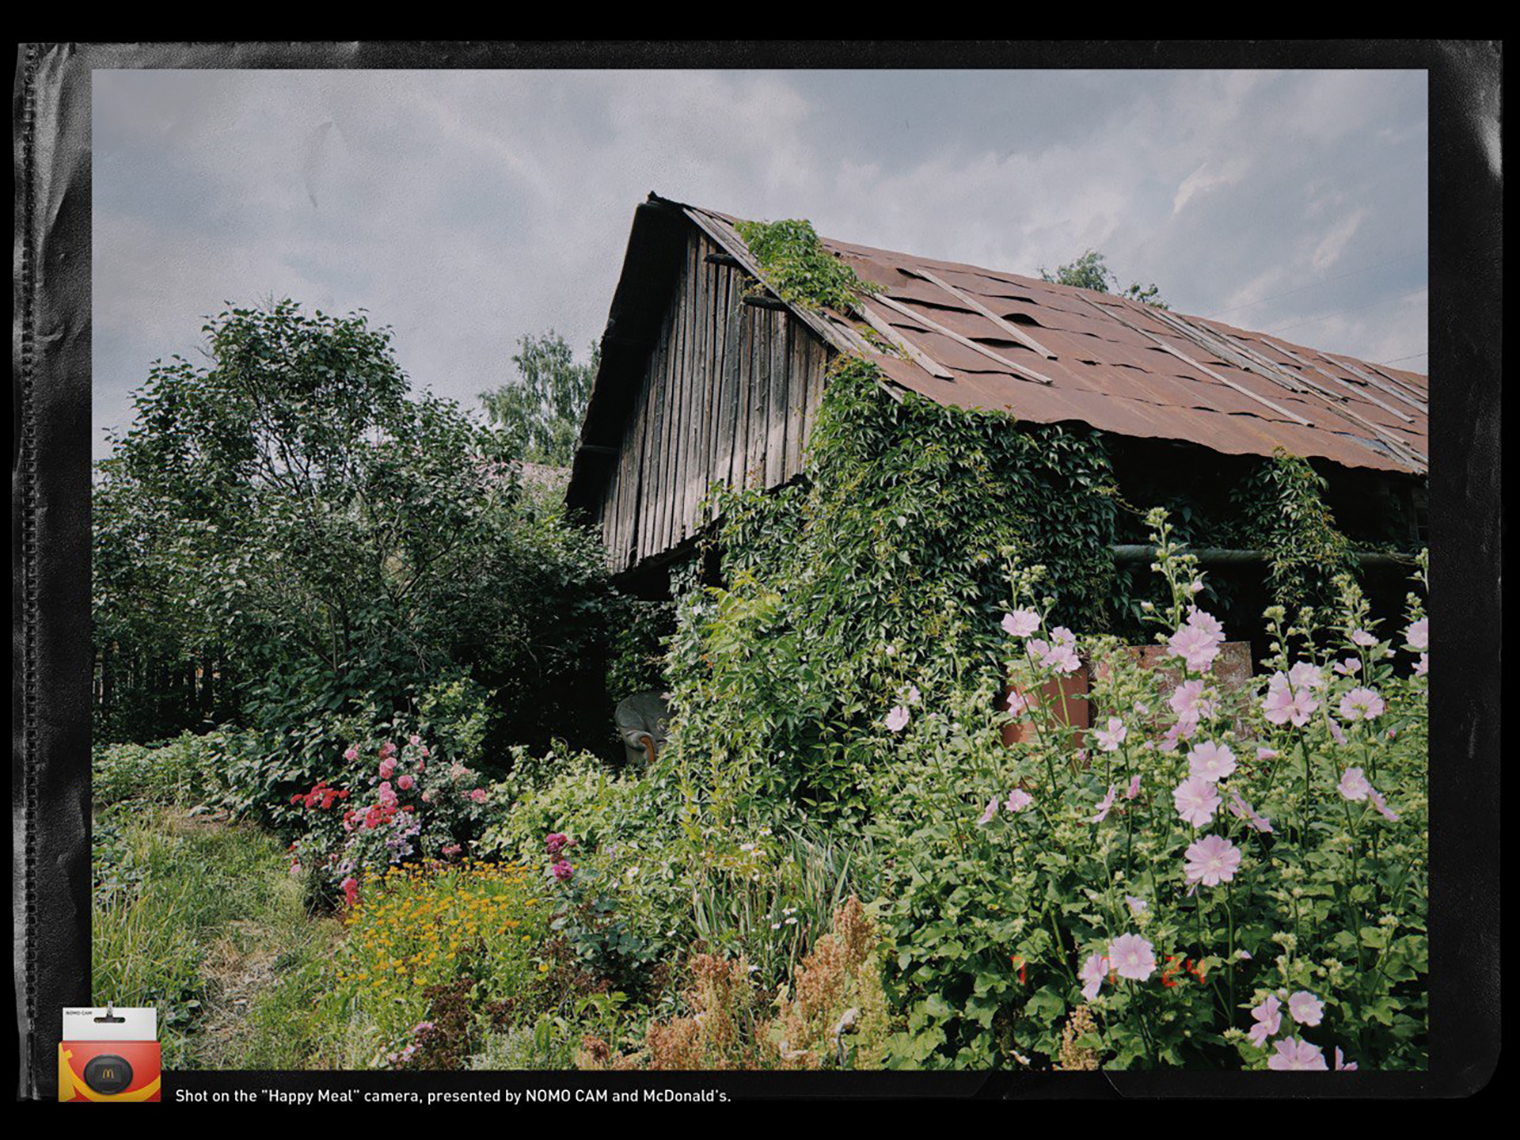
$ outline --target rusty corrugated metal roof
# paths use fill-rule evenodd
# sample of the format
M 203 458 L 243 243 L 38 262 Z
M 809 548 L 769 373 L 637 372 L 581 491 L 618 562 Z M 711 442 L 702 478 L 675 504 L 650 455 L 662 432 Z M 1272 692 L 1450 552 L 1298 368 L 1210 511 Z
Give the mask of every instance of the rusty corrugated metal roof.
M 1428 380 L 1422 375 L 1294 344 L 1275 336 L 1163 310 L 1124 298 L 1003 272 L 824 239 L 824 244 L 882 292 L 863 301 L 864 322 L 832 313 L 797 313 L 838 349 L 868 354 L 894 383 L 945 405 L 1004 410 L 1032 422 L 1079 421 L 1112 434 L 1188 441 L 1225 453 L 1270 455 L 1275 448 L 1344 465 L 1424 474 L 1428 455 Z M 727 215 L 687 205 L 686 215 L 751 268 L 754 260 Z M 879 353 L 861 335 L 871 330 L 896 344 L 900 354 Z

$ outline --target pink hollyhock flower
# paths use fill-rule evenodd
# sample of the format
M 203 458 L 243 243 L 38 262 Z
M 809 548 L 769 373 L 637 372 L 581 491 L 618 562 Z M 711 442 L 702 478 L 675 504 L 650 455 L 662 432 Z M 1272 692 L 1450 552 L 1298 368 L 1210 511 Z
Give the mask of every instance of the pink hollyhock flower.
M 1040 616 L 1033 611 L 1025 609 L 1020 609 L 1004 615 L 1001 624 L 1003 630 L 1011 636 L 1022 637 L 1028 637 L 1038 630 L 1040 625 Z
M 1182 658 L 1190 669 L 1201 672 L 1209 669 L 1217 656 L 1219 643 L 1204 630 L 1193 624 L 1186 624 L 1168 639 L 1169 655 Z
M 1296 727 L 1302 727 L 1319 706 L 1319 702 L 1312 697 L 1307 689 L 1294 689 L 1285 674 L 1278 672 L 1269 680 L 1268 691 L 1263 704 L 1263 713 L 1268 721 L 1279 725 L 1290 722 Z
M 1169 706 L 1178 715 L 1179 719 L 1190 718 L 1195 722 L 1203 718 L 1212 718 L 1216 712 L 1213 689 L 1206 687 L 1206 682 L 1200 679 L 1182 682 L 1173 692 L 1168 699 Z
M 1105 729 L 1095 730 L 1093 735 L 1096 743 L 1103 751 L 1110 752 L 1117 751 L 1127 736 L 1127 729 L 1120 717 L 1109 717 Z
M 1338 792 L 1348 801 L 1361 801 L 1367 799 L 1372 789 L 1370 784 L 1365 777 L 1363 769 L 1359 767 L 1353 767 L 1345 770 L 1337 785 Z
M 1268 1069 L 1280 1071 L 1328 1071 L 1321 1048 L 1295 1038 L 1279 1040 L 1276 1045 L 1276 1052 L 1268 1061 Z
M 1192 748 L 1187 755 L 1191 775 L 1210 782 L 1215 782 L 1228 776 L 1236 770 L 1236 760 L 1232 750 L 1227 746 L 1213 742 L 1206 742 Z
M 409 790 L 413 787 L 414 781 L 413 777 L 408 774 L 403 774 L 397 781 L 397 786 L 402 790 Z
M 1258 1048 L 1263 1048 L 1269 1038 L 1278 1032 L 1281 1024 L 1280 1001 L 1275 995 L 1270 995 L 1251 1010 L 1254 1023 L 1249 1032 L 1249 1037 Z
M 984 811 L 977 821 L 977 826 L 984 826 L 989 823 L 995 818 L 997 811 L 997 802 L 995 798 L 988 802 Z
M 1334 1062 L 1333 1067 L 1335 1071 L 1355 1071 L 1359 1068 L 1356 1062 L 1344 1062 L 1342 1052 L 1339 1047 L 1335 1047 L 1333 1054 Z
M 1426 676 L 1428 672 L 1428 653 L 1421 653 L 1420 657 L 1413 669 L 1414 675 L 1422 677 Z
M 1385 702 L 1374 690 L 1364 687 L 1359 687 L 1351 690 L 1342 697 L 1339 707 L 1341 717 L 1352 721 L 1361 719 L 1370 721 L 1385 711 Z
M 1322 688 L 1327 684 L 1320 666 L 1307 662 L 1300 662 L 1290 668 L 1287 675 L 1290 685 L 1297 689 L 1305 688 L 1309 689 Z
M 1406 645 L 1411 650 L 1423 653 L 1428 649 L 1428 619 L 1423 617 L 1409 625 L 1405 631 Z
M 1141 776 L 1137 773 L 1131 779 L 1125 793 L 1127 799 L 1133 800 L 1138 796 L 1141 786 Z
M 1356 629 L 1350 635 L 1350 640 L 1356 645 L 1363 648 L 1371 648 L 1378 644 L 1377 638 L 1369 632 L 1363 629 Z
M 1189 776 L 1174 789 L 1173 798 L 1178 815 L 1185 821 L 1196 827 L 1205 825 L 1220 805 L 1220 800 L 1214 784 L 1197 776 Z
M 1156 964 L 1153 945 L 1138 934 L 1126 933 L 1110 943 L 1108 956 L 1113 968 L 1120 977 L 1137 981 L 1146 981 L 1155 970 Z
M 1368 796 L 1370 801 L 1379 813 L 1390 822 L 1398 822 L 1400 818 L 1399 814 L 1389 807 L 1384 796 L 1378 790 L 1369 786 Z
M 1305 991 L 1297 991 L 1288 998 L 1289 1013 L 1295 1022 L 1310 1027 L 1318 1026 L 1322 1019 L 1324 1007 L 1322 1002 L 1312 994 Z
M 1273 830 L 1269 819 L 1258 814 L 1249 802 L 1242 798 L 1239 793 L 1231 790 L 1232 801 L 1230 811 L 1238 818 L 1247 820 L 1249 825 L 1259 832 L 1266 834 L 1272 833 Z
M 1086 1000 L 1091 1001 L 1098 996 L 1108 971 L 1106 961 L 1101 953 L 1094 952 L 1084 962 L 1078 974 L 1083 983 L 1081 992 Z
M 1033 796 L 1021 789 L 1015 788 L 1008 796 L 1004 804 L 1004 809 L 1011 813 L 1018 813 L 1023 811 L 1033 803 Z
M 1185 624 L 1200 630 L 1218 643 L 1222 643 L 1224 639 L 1224 632 L 1222 624 L 1213 615 L 1194 606 L 1189 608 Z
M 909 712 L 903 705 L 897 705 L 892 708 L 885 719 L 885 725 L 888 730 L 895 733 L 905 728 L 909 720 Z
M 1353 657 L 1349 657 L 1335 664 L 1334 670 L 1337 674 L 1348 677 L 1353 676 L 1359 673 L 1362 667 L 1361 661 Z
M 469 794 L 469 798 L 476 803 L 484 803 L 487 799 L 487 792 L 482 788 L 474 788 Z
M 1231 842 L 1217 835 L 1210 835 L 1188 846 L 1186 851 L 1185 878 L 1189 882 L 1211 887 L 1232 880 L 1240 862 L 1240 852 Z
M 1080 666 L 1080 660 L 1072 645 L 1061 641 L 1048 643 L 1041 639 L 1031 639 L 1028 643 L 1029 650 L 1034 655 L 1041 665 L 1059 674 L 1066 674 L 1076 671 Z
M 1099 803 L 1097 812 L 1092 818 L 1091 822 L 1096 824 L 1105 820 L 1115 800 L 1115 786 L 1110 784 L 1105 795 Z

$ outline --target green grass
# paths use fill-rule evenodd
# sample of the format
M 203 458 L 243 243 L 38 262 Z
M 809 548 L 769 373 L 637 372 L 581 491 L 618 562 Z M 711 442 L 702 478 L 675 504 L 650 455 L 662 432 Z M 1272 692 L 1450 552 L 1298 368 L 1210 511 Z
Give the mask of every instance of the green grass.
M 165 1068 L 237 1068 L 261 1063 L 269 1044 L 249 1029 L 250 1014 L 269 1002 L 269 992 L 286 986 L 278 979 L 303 976 L 327 961 L 342 930 L 337 922 L 308 913 L 303 881 L 288 874 L 289 858 L 276 837 L 256 827 L 230 824 L 175 808 L 137 801 L 103 812 L 96 822 L 93 990 L 97 1004 L 157 1006 Z

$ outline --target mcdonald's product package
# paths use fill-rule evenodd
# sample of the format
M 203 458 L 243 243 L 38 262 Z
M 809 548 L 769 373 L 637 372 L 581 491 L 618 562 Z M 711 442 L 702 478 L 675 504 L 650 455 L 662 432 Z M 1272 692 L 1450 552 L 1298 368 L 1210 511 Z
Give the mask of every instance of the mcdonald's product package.
M 59 1101 L 160 1101 L 160 1046 L 157 1040 L 157 1014 L 154 1008 L 80 1008 L 64 1008 L 62 1015 L 62 1036 L 59 1046 Z

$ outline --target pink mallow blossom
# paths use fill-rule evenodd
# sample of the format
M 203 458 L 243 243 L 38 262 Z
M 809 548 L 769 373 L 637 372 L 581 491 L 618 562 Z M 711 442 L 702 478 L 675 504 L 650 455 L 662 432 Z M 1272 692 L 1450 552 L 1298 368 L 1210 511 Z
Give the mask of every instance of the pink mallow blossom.
M 1105 752 L 1116 752 L 1120 746 L 1126 739 L 1128 730 L 1120 717 L 1108 717 L 1105 729 L 1094 730 L 1093 737 L 1096 745 Z
M 1378 643 L 1377 638 L 1371 633 L 1363 629 L 1355 629 L 1350 635 L 1350 640 L 1356 645 L 1363 648 L 1370 648 L 1375 647 Z
M 984 826 L 990 823 L 996 817 L 998 806 L 996 797 L 988 802 L 984 811 L 977 821 L 977 826 Z
M 1337 785 L 1337 791 L 1348 801 L 1362 801 L 1367 799 L 1372 788 L 1365 776 L 1363 769 L 1359 767 L 1352 767 L 1345 770 Z
M 885 725 L 888 730 L 895 733 L 905 728 L 909 721 L 909 713 L 907 708 L 901 705 L 897 705 L 892 708 L 885 719 Z
M 1409 625 L 1405 631 L 1406 646 L 1413 651 L 1424 653 L 1428 648 L 1428 618 L 1423 617 Z
M 1191 775 L 1214 783 L 1228 776 L 1236 770 L 1236 759 L 1232 750 L 1227 746 L 1213 742 L 1204 742 L 1191 749 L 1187 755 Z
M 1190 623 L 1184 625 L 1167 640 L 1170 655 L 1183 659 L 1189 669 L 1200 672 L 1207 671 L 1217 656 L 1220 643 L 1206 631 L 1198 626 Z
M 1422 652 L 1413 670 L 1415 676 L 1424 677 L 1428 675 L 1428 654 Z
M 1389 822 L 1398 822 L 1400 818 L 1399 814 L 1389 807 L 1383 794 L 1373 788 L 1369 788 L 1368 796 L 1370 801 L 1378 812 Z
M 1131 779 L 1125 793 L 1126 798 L 1132 800 L 1138 796 L 1141 786 L 1141 776 L 1137 773 Z
M 1280 725 L 1291 722 L 1295 727 L 1302 727 L 1319 706 L 1319 702 L 1313 698 L 1307 688 L 1294 688 L 1286 675 L 1277 671 L 1268 682 L 1268 690 L 1263 705 L 1263 714 L 1269 722 Z
M 1276 1053 L 1267 1060 L 1268 1068 L 1277 1071 L 1328 1071 L 1322 1051 L 1319 1047 L 1295 1038 L 1279 1040 L 1276 1045 Z
M 1356 1062 L 1348 1062 L 1344 1061 L 1342 1052 L 1339 1047 L 1335 1047 L 1333 1054 L 1334 1062 L 1333 1066 L 1335 1071 L 1355 1071 L 1359 1068 Z
M 1249 1037 L 1258 1048 L 1264 1048 L 1268 1039 L 1279 1031 L 1281 1025 L 1280 1000 L 1274 995 L 1270 995 L 1251 1010 L 1254 1024 L 1249 1031 Z
M 1032 610 L 1020 609 L 1004 615 L 1001 624 L 1002 629 L 1011 636 L 1027 638 L 1038 630 L 1040 625 L 1040 616 Z
M 1324 1010 L 1323 1002 L 1307 991 L 1298 991 L 1289 996 L 1288 1002 L 1289 1014 L 1296 1023 L 1310 1027 L 1318 1026 L 1321 1022 Z
M 1210 835 L 1191 844 L 1186 850 L 1185 876 L 1188 882 L 1211 887 L 1232 880 L 1240 862 L 1240 851 L 1228 840 L 1216 835 Z
M 1084 962 L 1079 972 L 1083 984 L 1081 992 L 1086 1000 L 1091 1001 L 1098 996 L 1108 971 L 1106 960 L 1101 953 L 1094 952 Z
M 1185 821 L 1196 827 L 1205 826 L 1221 803 L 1214 784 L 1197 776 L 1189 776 L 1174 789 L 1173 798 L 1178 815 Z
M 1342 698 L 1339 705 L 1339 711 L 1342 717 L 1349 721 L 1362 720 L 1370 721 L 1385 711 L 1385 701 L 1374 690 L 1364 687 L 1357 687 L 1346 693 Z
M 1105 820 L 1114 803 L 1116 791 L 1115 785 L 1110 784 L 1105 795 L 1098 805 L 1098 809 L 1091 822 L 1095 824 Z
M 1029 807 L 1033 801 L 1032 795 L 1021 789 L 1015 788 L 1008 796 L 1003 805 L 1006 811 L 1013 813 L 1020 813 Z
M 1115 939 L 1110 944 L 1108 956 L 1113 968 L 1120 977 L 1141 982 L 1149 979 L 1157 966 L 1152 944 L 1138 934 L 1127 933 Z
M 1232 802 L 1229 810 L 1238 818 L 1246 820 L 1249 826 L 1261 833 L 1266 834 L 1272 833 L 1273 829 L 1269 819 L 1257 813 L 1250 803 L 1241 797 L 1239 793 L 1232 790 L 1231 794 Z

